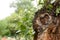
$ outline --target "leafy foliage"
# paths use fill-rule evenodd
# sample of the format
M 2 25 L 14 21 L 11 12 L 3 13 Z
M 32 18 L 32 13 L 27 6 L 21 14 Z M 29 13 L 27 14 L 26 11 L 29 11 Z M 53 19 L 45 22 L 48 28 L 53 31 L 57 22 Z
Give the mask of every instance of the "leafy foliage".
M 31 4 L 32 0 L 29 0 L 29 1 L 28 0 L 17 0 L 17 2 L 16 3 L 13 3 L 13 7 L 16 7 L 16 11 L 14 13 L 12 13 L 12 15 L 6 18 L 5 20 L 3 20 L 3 22 L 0 23 L 0 27 L 2 26 L 2 27 L 5 27 L 6 26 L 6 28 L 3 29 L 3 28 L 0 28 L 0 30 L 2 30 L 1 33 L 3 37 L 3 33 L 4 33 L 4 35 L 6 35 L 6 36 L 19 36 L 21 38 L 21 37 L 24 37 L 25 38 L 24 40 L 32 40 L 33 39 L 33 28 L 32 28 L 32 20 L 33 20 L 33 16 L 35 11 L 36 11 L 36 8 Z M 9 34 L 9 35 L 6 35 L 6 34 Z M 5 21 L 7 21 L 6 23 Z M 7 25 L 4 24 L 7 24 Z M 4 29 L 6 29 L 4 30 Z M 5 31 L 5 30 L 7 30 Z M 4 22 L 4 23 L 3 22 Z M 2 25 L 1 25 L 2 24 Z M 2 33 L 3 32 L 3 33 Z M 5 33 L 4 32 L 5 32 Z M 19 36 L 20 35 L 20 36 Z

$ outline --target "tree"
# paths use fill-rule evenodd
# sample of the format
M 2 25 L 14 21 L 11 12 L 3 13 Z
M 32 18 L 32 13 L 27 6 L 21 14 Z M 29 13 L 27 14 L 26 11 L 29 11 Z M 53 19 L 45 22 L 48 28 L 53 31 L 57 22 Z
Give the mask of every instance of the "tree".
M 35 32 L 34 39 L 35 40 L 60 40 L 60 36 L 59 38 L 60 34 L 60 30 L 59 32 L 60 28 L 60 17 L 59 19 L 60 15 L 60 11 L 59 13 L 60 10 L 58 9 L 60 6 L 60 0 L 56 0 L 56 1 L 52 3 L 48 0 L 44 2 L 46 2 L 46 4 L 44 4 L 42 8 L 40 9 L 42 10 L 38 10 L 35 14 L 35 16 L 33 22 L 33 28 Z M 47 5 L 47 3 L 48 3 L 48 4 Z M 58 10 L 58 11 L 57 12 L 57 10 Z
M 36 12 L 36 8 L 33 8 L 35 7 L 31 4 L 32 0 L 27 1 L 29 0 L 17 0 L 17 3 L 13 3 L 16 5 L 12 5 L 17 8 L 16 10 L 16 14 L 18 14 L 18 18 L 17 16 L 18 19 L 19 17 L 18 22 L 16 22 L 18 26 L 17 29 L 18 30 L 22 31 L 18 34 L 20 34 L 20 37 L 24 37 L 25 39 L 26 40 L 32 40 L 33 38 L 33 34 L 32 21 L 35 10 Z M 14 23 L 15 23 L 15 22 L 14 21 Z
M 24 38 L 24 40 L 33 40 L 33 33 L 32 22 L 34 13 L 36 10 L 36 8 L 31 4 L 32 0 L 27 1 L 29 0 L 17 0 L 17 2 L 15 4 L 14 2 L 12 6 L 16 8 L 16 11 L 15 12 L 10 15 L 12 16 L 10 16 L 5 19 L 7 21 L 6 25 L 7 23 L 7 29 L 10 31 L 8 33 L 10 34 L 5 36 L 16 36 L 14 37 L 19 36 L 20 40 L 22 38 Z M 4 25 L 3 23 L 2 25 Z M 5 30 L 6 30 L 6 29 L 5 28 Z M 5 31 L 4 30 L 4 32 L 5 32 Z

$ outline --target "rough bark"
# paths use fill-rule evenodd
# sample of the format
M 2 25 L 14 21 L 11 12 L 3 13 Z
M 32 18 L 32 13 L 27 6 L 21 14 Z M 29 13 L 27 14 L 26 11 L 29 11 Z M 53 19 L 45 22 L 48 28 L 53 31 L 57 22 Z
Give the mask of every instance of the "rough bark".
M 33 28 L 35 32 L 34 36 L 34 40 L 60 40 L 60 12 L 56 17 L 56 13 L 55 12 L 57 7 L 60 6 L 60 1 L 56 1 L 58 2 L 55 2 L 52 4 L 53 6 L 52 10 L 48 11 L 47 12 L 47 8 L 45 6 L 40 10 L 38 10 L 35 14 L 33 21 Z

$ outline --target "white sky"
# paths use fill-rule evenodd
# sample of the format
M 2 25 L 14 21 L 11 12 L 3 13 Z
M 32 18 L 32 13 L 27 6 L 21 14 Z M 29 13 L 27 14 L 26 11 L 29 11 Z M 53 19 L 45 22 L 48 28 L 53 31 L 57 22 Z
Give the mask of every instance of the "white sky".
M 33 7 L 37 7 L 38 1 L 39 0 L 35 0 L 31 3 L 35 6 Z
M 15 9 L 16 8 L 10 8 L 10 4 L 14 1 L 16 0 L 0 0 L 0 20 L 5 18 L 10 15 L 12 14 L 10 13 L 13 13 Z

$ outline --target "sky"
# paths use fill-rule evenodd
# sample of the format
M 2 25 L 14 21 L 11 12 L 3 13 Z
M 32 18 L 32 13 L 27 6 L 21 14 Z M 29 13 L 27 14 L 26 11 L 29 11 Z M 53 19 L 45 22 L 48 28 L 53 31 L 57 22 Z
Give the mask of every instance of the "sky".
M 14 1 L 16 0 L 0 0 L 0 20 L 1 20 L 7 17 L 8 16 L 10 16 L 15 10 L 15 8 L 10 8 L 10 4 Z

